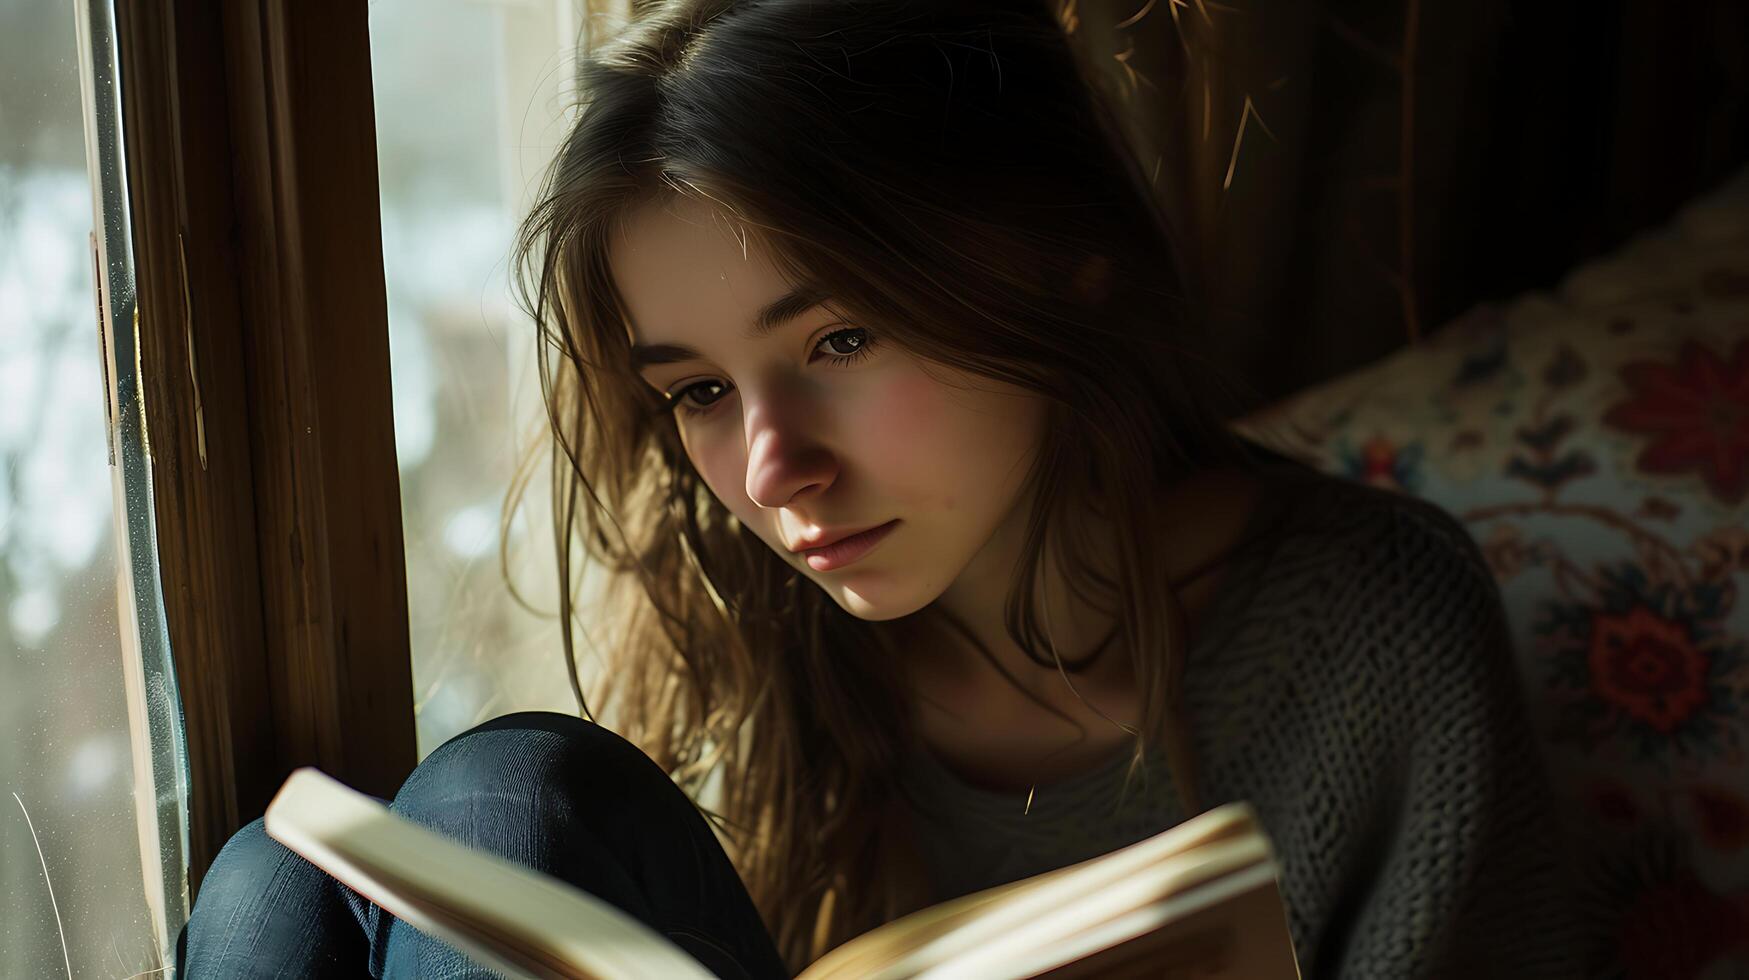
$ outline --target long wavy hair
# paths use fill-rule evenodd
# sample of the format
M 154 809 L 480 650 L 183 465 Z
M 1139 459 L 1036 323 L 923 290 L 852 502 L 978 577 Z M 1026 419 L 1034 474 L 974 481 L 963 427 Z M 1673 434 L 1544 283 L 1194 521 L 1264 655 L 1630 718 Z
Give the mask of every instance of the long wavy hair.
M 1045 0 L 683 0 L 646 9 L 612 40 L 586 53 L 579 72 L 580 112 L 519 232 L 515 255 L 520 301 L 539 328 L 538 362 L 547 416 L 564 655 L 581 714 L 595 718 L 579 680 L 572 627 L 583 568 L 608 571 L 610 620 L 587 623 L 605 654 L 596 703 L 698 803 L 707 776 L 722 780 L 716 810 L 705 808 L 792 971 L 859 933 L 933 900 L 911 842 L 897 771 L 913 736 L 911 692 L 891 670 L 902 628 L 911 641 L 957 626 L 933 608 L 888 624 L 855 619 L 729 515 L 687 460 L 671 415 L 631 368 L 626 315 L 609 270 L 609 242 L 631 207 L 670 195 L 705 199 L 733 228 L 767 248 L 787 277 L 821 284 L 837 306 L 917 356 L 1036 392 L 1047 405 L 1049 424 L 1028 477 L 1026 546 L 1005 606 L 1006 630 L 1035 663 L 1072 675 L 1086 670 L 1101 650 L 1074 660 L 1055 650 L 1037 619 L 1042 554 L 1061 561 L 1079 598 L 1109 611 L 1119 624 L 1108 649 L 1131 658 L 1145 709 L 1132 760 L 1157 747 L 1194 804 L 1194 776 L 1175 704 L 1186 638 L 1184 616 L 1160 548 L 1159 491 L 1204 466 L 1248 467 L 1260 458 L 1222 422 L 1231 391 L 1202 357 L 1168 233 L 1089 69 L 1076 58 Z M 1093 555 L 1065 518 L 1090 513 L 1126 530 L 1112 554 Z M 506 503 L 512 513 L 536 467 L 527 464 Z

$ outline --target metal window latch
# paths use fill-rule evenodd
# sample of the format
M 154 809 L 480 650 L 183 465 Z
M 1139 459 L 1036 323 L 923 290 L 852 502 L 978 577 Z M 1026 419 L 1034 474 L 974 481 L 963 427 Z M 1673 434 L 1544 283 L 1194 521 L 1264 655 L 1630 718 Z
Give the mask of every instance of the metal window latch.
M 116 443 L 117 435 L 111 403 L 110 361 L 106 328 L 104 277 L 100 253 L 94 229 L 88 233 L 92 260 L 96 323 L 99 341 L 102 390 L 102 400 L 104 408 L 108 465 L 113 468 L 116 464 Z

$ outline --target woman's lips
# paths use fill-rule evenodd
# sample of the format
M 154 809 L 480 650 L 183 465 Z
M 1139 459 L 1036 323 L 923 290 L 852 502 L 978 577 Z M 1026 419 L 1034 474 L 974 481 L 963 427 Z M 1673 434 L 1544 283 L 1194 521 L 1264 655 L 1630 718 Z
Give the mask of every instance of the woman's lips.
M 808 549 L 801 552 L 810 568 L 822 572 L 838 569 L 857 561 L 871 551 L 899 523 L 897 519 L 821 547 Z

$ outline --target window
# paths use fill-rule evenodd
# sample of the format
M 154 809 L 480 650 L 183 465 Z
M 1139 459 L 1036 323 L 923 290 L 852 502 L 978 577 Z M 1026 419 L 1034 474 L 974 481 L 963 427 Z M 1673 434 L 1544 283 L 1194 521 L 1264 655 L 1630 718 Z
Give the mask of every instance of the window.
M 176 692 L 161 624 L 147 455 L 142 444 L 134 360 L 132 275 L 121 169 L 113 34 L 102 5 L 0 3 L 0 177 L 0 678 L 0 773 L 5 775 L 0 837 L 0 975 L 134 977 L 162 968 L 170 935 L 185 915 L 184 776 Z
M 501 504 L 530 438 L 545 431 L 534 363 L 534 327 L 511 305 L 508 262 L 516 223 L 527 208 L 569 122 L 575 44 L 583 19 L 579 0 L 378 0 L 370 5 L 371 54 L 393 377 L 396 452 L 400 470 L 419 755 L 485 719 L 517 710 L 542 709 L 576 713 L 558 631 L 544 469 L 536 469 L 524 506 L 508 529 L 516 587 L 542 615 L 536 615 L 512 599 L 499 562 Z

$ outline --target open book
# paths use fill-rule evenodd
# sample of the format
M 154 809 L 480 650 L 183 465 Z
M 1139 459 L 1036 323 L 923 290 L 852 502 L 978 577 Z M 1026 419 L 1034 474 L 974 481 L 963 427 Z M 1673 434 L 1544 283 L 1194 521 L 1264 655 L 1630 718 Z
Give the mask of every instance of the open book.
M 1084 862 L 942 903 L 889 922 L 832 950 L 802 972 L 798 980 L 934 978 L 1135 977 L 1211 980 L 1294 980 L 1298 973 L 1278 888 L 1275 858 L 1250 806 L 1240 803 L 1214 809 L 1144 841 Z M 709 978 L 712 974 L 666 937 L 607 902 L 539 872 L 455 841 L 391 812 L 386 806 L 311 767 L 291 773 L 265 813 L 266 832 L 407 924 L 443 939 L 483 963 L 514 977 L 608 980 Z

